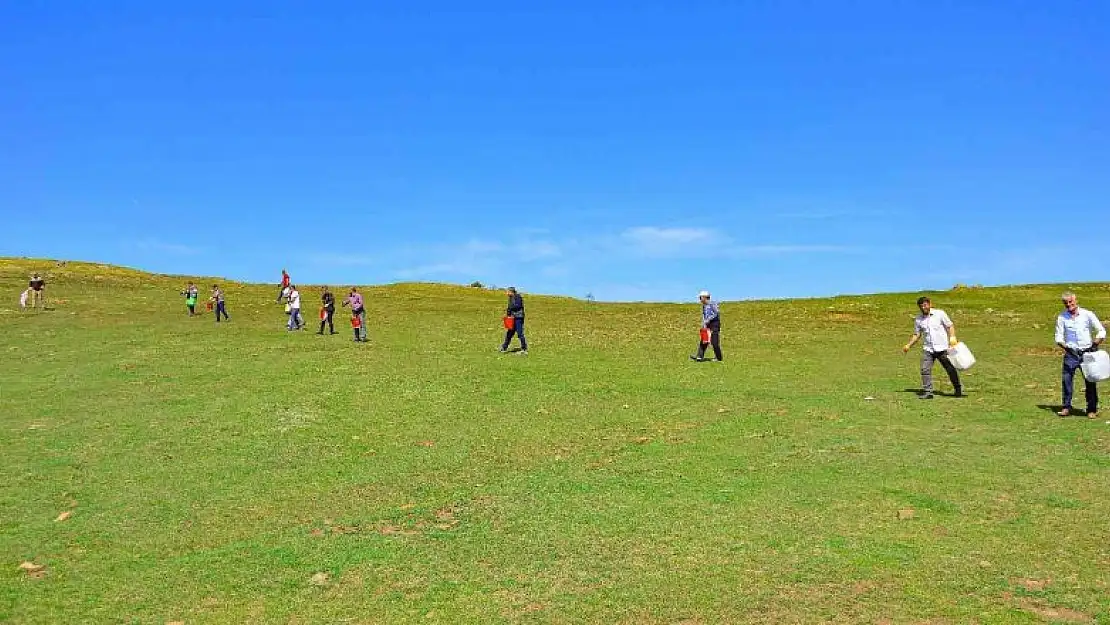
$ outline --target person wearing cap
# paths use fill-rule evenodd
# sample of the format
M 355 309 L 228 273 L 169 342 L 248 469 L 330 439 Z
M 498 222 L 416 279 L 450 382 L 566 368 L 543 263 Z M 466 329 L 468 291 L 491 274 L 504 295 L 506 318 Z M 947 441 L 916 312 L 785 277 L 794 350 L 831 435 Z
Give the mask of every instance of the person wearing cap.
M 708 334 L 707 339 L 700 342 L 696 353 L 690 357 L 693 361 L 704 362 L 708 360 L 705 356 L 706 348 L 711 345 L 717 362 L 723 361 L 723 357 L 720 342 L 720 316 L 719 303 L 712 301 L 710 292 L 702 290 L 698 297 L 702 307 L 702 316 L 701 327 Z
M 1070 291 L 1062 294 L 1062 301 L 1065 309 L 1056 319 L 1055 342 L 1063 351 L 1062 380 L 1062 394 L 1063 406 L 1057 414 L 1062 417 L 1071 416 L 1075 371 L 1081 366 L 1084 353 L 1097 351 L 1107 335 L 1106 329 L 1094 313 L 1078 306 L 1076 295 Z M 1097 418 L 1098 402 L 1098 395 L 1096 383 L 1085 380 L 1085 395 L 1088 418 Z
M 506 352 L 514 336 L 518 337 L 520 342 L 521 347 L 520 354 L 527 355 L 528 351 L 527 341 L 524 333 L 525 313 L 525 309 L 522 297 L 515 287 L 509 287 L 506 293 L 508 300 L 505 315 L 512 319 L 512 327 L 507 329 L 505 338 L 500 348 L 500 352 Z
M 948 357 L 948 348 L 956 346 L 958 342 L 953 322 L 943 310 L 933 308 L 929 298 L 923 296 L 916 301 L 921 314 L 914 319 L 914 333 L 908 343 L 903 346 L 903 353 L 907 353 L 920 339 L 924 338 L 921 371 L 923 390 L 919 398 L 927 400 L 934 398 L 934 389 L 932 373 L 935 361 L 939 361 L 947 373 L 954 389 L 954 397 L 963 397 L 962 387 L 958 372 Z

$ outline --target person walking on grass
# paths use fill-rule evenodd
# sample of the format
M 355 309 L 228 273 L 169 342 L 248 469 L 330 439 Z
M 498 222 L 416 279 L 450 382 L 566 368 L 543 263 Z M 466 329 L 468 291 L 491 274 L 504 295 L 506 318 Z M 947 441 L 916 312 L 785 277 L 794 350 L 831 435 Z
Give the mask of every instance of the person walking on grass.
M 230 319 L 227 313 L 224 292 L 218 285 L 214 284 L 212 286 L 212 290 L 211 301 L 215 304 L 216 321 L 218 324 L 221 320 L 221 314 L 224 320 L 230 321 Z
M 347 298 L 343 302 L 344 307 L 350 306 L 353 316 L 358 318 L 358 323 L 354 327 L 354 342 L 368 342 L 368 330 L 366 324 L 366 318 L 363 297 L 354 286 L 352 287 Z
M 720 342 L 720 316 L 719 303 L 712 301 L 710 292 L 702 290 L 698 297 L 702 307 L 702 318 L 701 327 L 703 331 L 703 337 L 699 344 L 696 354 L 692 355 L 691 359 L 697 362 L 709 361 L 705 356 L 706 349 L 711 345 L 713 349 L 715 358 L 719 362 L 723 361 L 723 357 Z
M 1082 363 L 1084 353 L 1097 351 L 1107 335 L 1106 329 L 1094 313 L 1078 306 L 1076 294 L 1067 292 L 1062 295 L 1062 300 L 1065 310 L 1057 317 L 1055 331 L 1055 342 L 1063 351 L 1062 380 L 1062 408 L 1057 414 L 1062 417 L 1071 416 L 1075 373 Z M 1093 419 L 1098 417 L 1098 395 L 1096 383 L 1084 380 L 1087 417 Z
M 29 288 L 31 292 L 30 303 L 31 308 L 41 307 L 45 310 L 45 301 L 44 296 L 45 282 L 36 272 L 31 278 L 29 282 Z
M 303 318 L 301 316 L 301 296 L 298 289 L 295 285 L 290 285 L 289 290 L 288 300 L 290 308 L 289 320 L 287 325 L 289 331 L 298 330 L 302 330 L 304 326 Z
M 337 334 L 334 328 L 333 320 L 335 309 L 335 300 L 334 296 L 330 291 L 329 287 L 325 286 L 321 297 L 322 305 L 323 305 L 319 331 L 316 333 L 323 336 L 324 332 L 325 323 L 327 324 L 332 335 Z
M 525 317 L 525 306 L 521 295 L 515 287 L 509 287 L 506 293 L 508 300 L 505 316 L 512 319 L 512 328 L 507 328 L 505 338 L 500 348 L 501 353 L 507 352 L 514 336 L 518 337 L 520 342 L 520 355 L 528 355 L 527 341 L 524 333 Z
M 186 304 L 190 317 L 197 315 L 195 309 L 198 300 L 199 290 L 193 282 L 189 282 L 185 290 L 183 290 L 181 294 L 186 298 Z
M 279 294 L 276 301 L 280 303 L 283 298 L 287 296 L 291 281 L 290 277 L 286 270 L 283 267 L 282 272 L 281 284 L 279 290 Z
M 921 297 L 916 301 L 920 311 L 914 322 L 914 334 L 902 350 L 905 354 L 924 336 L 923 351 L 921 363 L 921 374 L 923 389 L 919 398 L 925 400 L 934 399 L 934 389 L 932 373 L 934 362 L 939 361 L 947 373 L 954 389 L 954 397 L 963 397 L 962 387 L 958 372 L 948 357 L 948 349 L 957 345 L 958 342 L 953 322 L 943 310 L 933 308 L 929 297 Z

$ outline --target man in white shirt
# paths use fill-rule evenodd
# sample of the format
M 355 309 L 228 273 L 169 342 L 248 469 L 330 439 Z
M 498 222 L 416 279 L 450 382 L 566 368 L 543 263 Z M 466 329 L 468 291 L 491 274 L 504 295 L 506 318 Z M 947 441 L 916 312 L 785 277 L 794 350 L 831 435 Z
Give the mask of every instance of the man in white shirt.
M 1070 291 L 1061 295 L 1065 309 L 1056 320 L 1055 343 L 1063 349 L 1062 385 L 1063 407 L 1057 414 L 1062 417 L 1070 416 L 1072 410 L 1073 386 L 1075 371 L 1080 367 L 1084 353 L 1096 351 L 1107 336 L 1106 329 L 1094 313 L 1078 306 L 1076 295 Z M 1098 401 L 1097 384 L 1085 381 L 1085 390 L 1088 418 L 1097 418 Z
M 301 303 L 301 297 L 299 291 L 296 286 L 291 285 L 288 297 L 290 308 L 290 314 L 288 324 L 288 329 L 290 331 L 303 329 L 304 323 L 300 313 Z
M 916 317 L 914 323 L 914 333 L 909 342 L 902 347 L 905 354 L 924 336 L 924 349 L 921 364 L 921 373 L 923 389 L 920 399 L 934 399 L 932 372 L 935 361 L 939 361 L 948 374 L 953 387 L 955 397 L 964 397 L 958 372 L 947 356 L 948 348 L 957 345 L 954 324 L 943 310 L 932 308 L 931 301 L 928 297 L 920 297 L 917 302 L 921 314 Z

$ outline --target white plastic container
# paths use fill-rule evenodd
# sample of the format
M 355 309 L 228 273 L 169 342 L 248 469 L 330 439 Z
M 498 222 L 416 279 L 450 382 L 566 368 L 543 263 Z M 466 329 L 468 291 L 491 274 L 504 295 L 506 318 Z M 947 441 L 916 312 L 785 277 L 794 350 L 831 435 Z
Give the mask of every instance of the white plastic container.
M 1110 355 L 1105 351 L 1100 350 L 1095 352 L 1088 352 L 1083 355 L 1081 367 L 1085 379 L 1090 382 L 1099 382 L 1110 378 Z
M 962 342 L 958 342 L 956 345 L 948 350 L 948 357 L 957 370 L 966 370 L 970 368 L 975 364 L 976 360 L 969 348 Z

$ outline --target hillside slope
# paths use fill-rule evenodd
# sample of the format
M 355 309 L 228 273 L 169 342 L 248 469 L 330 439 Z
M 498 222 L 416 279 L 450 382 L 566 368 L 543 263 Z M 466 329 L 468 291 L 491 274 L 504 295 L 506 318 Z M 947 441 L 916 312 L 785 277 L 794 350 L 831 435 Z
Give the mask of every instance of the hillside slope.
M 185 280 L 100 265 L 0 260 L 0 368 L 0 564 L 0 622 L 264 623 L 715 622 L 1110 622 L 1110 560 L 1104 522 L 1110 515 L 1110 427 L 1101 420 L 1057 419 L 1059 361 L 1051 336 L 1061 286 L 961 290 L 934 294 L 980 361 L 965 377 L 969 398 L 917 401 L 918 357 L 898 351 L 910 332 L 915 294 L 724 304 L 725 363 L 690 363 L 699 318 L 696 305 L 593 304 L 564 298 L 527 297 L 530 356 L 499 355 L 501 293 L 461 287 L 402 285 L 366 289 L 372 343 L 354 344 L 343 314 L 338 337 L 286 332 L 274 286 L 227 283 L 230 323 L 217 325 L 209 314 L 188 318 L 179 292 Z M 30 271 L 46 269 L 53 311 L 20 312 L 15 303 Z M 1108 315 L 1110 285 L 1077 285 L 1083 305 Z M 306 287 L 305 301 L 316 304 L 319 291 Z

